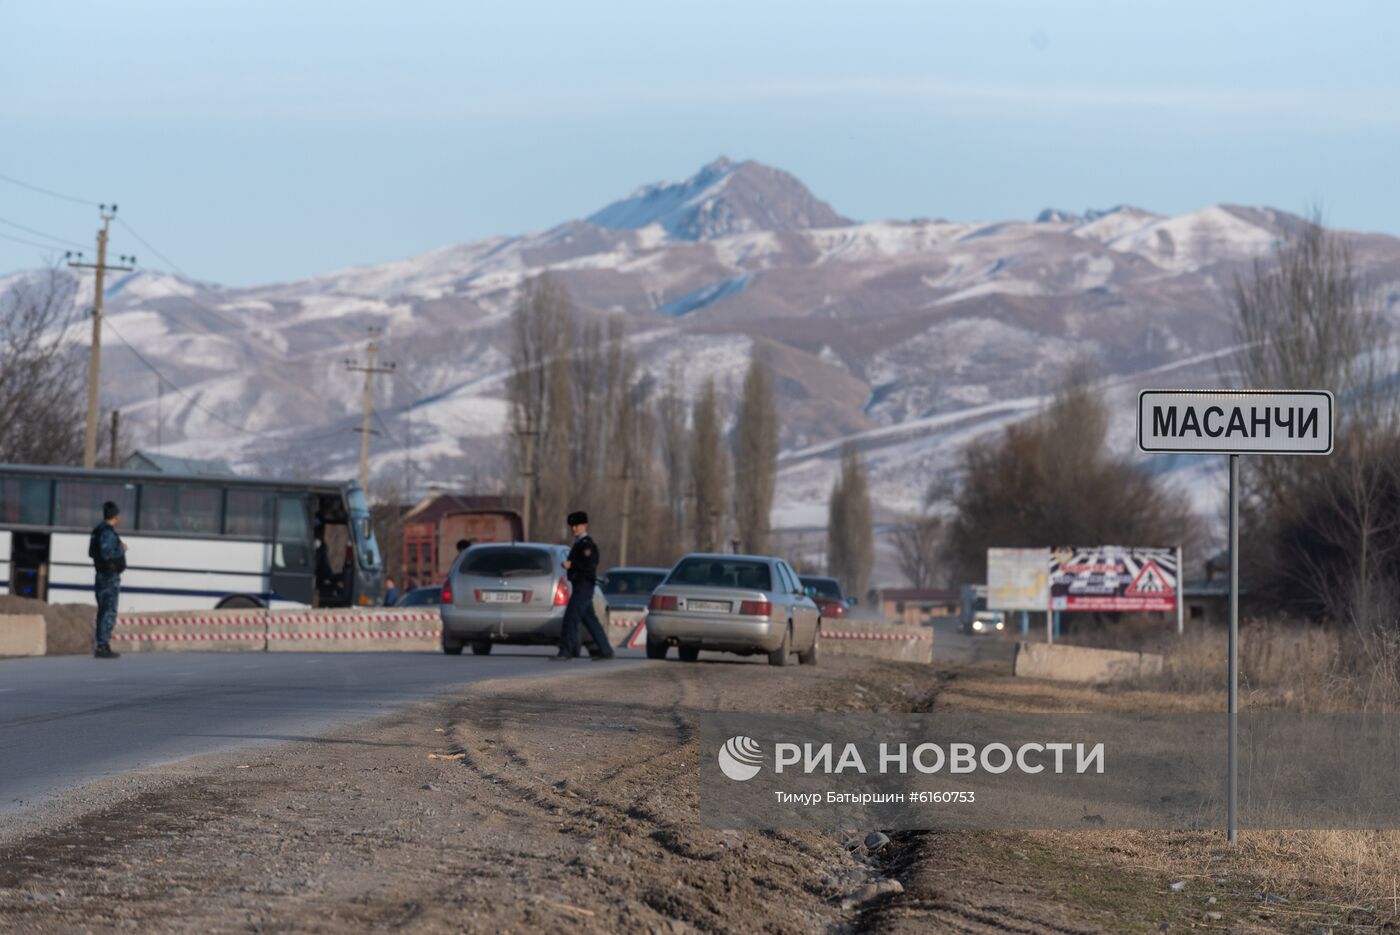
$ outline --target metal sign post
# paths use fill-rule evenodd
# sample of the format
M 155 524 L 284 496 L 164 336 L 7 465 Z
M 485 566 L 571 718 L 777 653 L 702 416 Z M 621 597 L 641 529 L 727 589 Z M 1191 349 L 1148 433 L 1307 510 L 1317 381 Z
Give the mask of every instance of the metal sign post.
M 1327 455 L 1333 451 L 1335 418 L 1334 401 L 1331 391 L 1181 390 L 1142 390 L 1138 400 L 1137 425 L 1139 450 L 1147 453 L 1220 454 L 1229 455 L 1229 540 L 1230 572 L 1227 709 L 1227 840 L 1233 845 L 1238 838 L 1237 775 L 1239 572 L 1239 457 L 1243 454 L 1278 455 Z M 1179 581 L 1185 570 L 1178 566 Z

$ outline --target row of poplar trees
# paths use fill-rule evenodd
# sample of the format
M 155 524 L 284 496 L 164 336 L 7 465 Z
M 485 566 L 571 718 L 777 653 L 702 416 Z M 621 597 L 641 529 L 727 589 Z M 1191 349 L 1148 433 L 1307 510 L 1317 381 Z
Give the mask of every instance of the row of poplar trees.
M 727 551 L 737 543 L 744 551 L 761 552 L 769 548 L 768 516 L 772 506 L 777 466 L 777 420 L 770 367 L 760 357 L 754 360 L 746 377 L 732 432 L 726 432 L 719 391 L 710 377 L 693 393 L 678 368 L 662 382 L 643 372 L 626 343 L 622 320 L 582 321 L 562 286 L 546 276 L 528 281 L 513 317 L 512 368 L 509 390 L 512 461 L 525 499 L 529 537 L 547 542 L 564 537 L 566 513 L 580 508 L 590 514 L 592 532 L 608 552 L 604 563 L 667 567 L 689 550 Z

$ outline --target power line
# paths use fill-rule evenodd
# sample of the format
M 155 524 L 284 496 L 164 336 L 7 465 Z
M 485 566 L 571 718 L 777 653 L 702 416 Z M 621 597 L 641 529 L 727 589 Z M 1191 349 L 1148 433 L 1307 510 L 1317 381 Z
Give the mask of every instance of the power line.
M 59 249 L 53 244 L 40 243 L 11 235 L 0 233 L 0 238 L 5 240 L 24 245 L 46 250 L 54 250 Z
M 194 278 L 137 232 L 124 218 L 118 217 L 118 223 L 139 242 L 176 272 L 188 280 Z
M 94 200 L 88 200 L 69 195 L 38 186 L 4 174 L 0 174 L 0 179 L 23 188 L 55 198 L 89 207 L 99 204 Z
M 80 249 L 85 249 L 85 245 L 69 239 L 50 234 L 40 230 L 26 226 L 4 218 L 0 218 L 0 223 L 25 232 L 31 234 L 55 241 L 63 245 L 73 247 Z

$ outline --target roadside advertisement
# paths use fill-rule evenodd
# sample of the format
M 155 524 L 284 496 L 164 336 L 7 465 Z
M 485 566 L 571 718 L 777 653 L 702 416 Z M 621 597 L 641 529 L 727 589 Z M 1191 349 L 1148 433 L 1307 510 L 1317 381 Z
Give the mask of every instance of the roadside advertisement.
M 1116 612 L 1168 612 L 1177 610 L 1178 563 L 1176 549 L 1112 546 L 1089 548 L 1062 547 L 1051 550 L 1049 566 L 1050 609 L 1055 611 Z
M 1046 611 L 1049 598 L 1049 550 L 1044 548 L 989 548 L 987 560 L 987 582 L 988 586 L 987 609 L 1009 611 Z

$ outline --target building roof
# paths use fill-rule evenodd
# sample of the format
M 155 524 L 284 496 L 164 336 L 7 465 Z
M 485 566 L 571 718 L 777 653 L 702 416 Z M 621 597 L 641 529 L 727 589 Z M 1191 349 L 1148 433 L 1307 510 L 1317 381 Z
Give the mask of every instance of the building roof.
M 402 519 L 406 523 L 436 522 L 446 516 L 461 513 L 502 512 L 522 513 L 524 500 L 519 496 L 503 495 L 476 495 L 438 492 L 428 495 L 408 512 Z
M 147 471 L 188 476 L 239 476 L 230 464 L 221 460 L 198 459 L 173 456 L 147 451 L 139 450 L 128 456 L 122 467 L 127 470 Z

